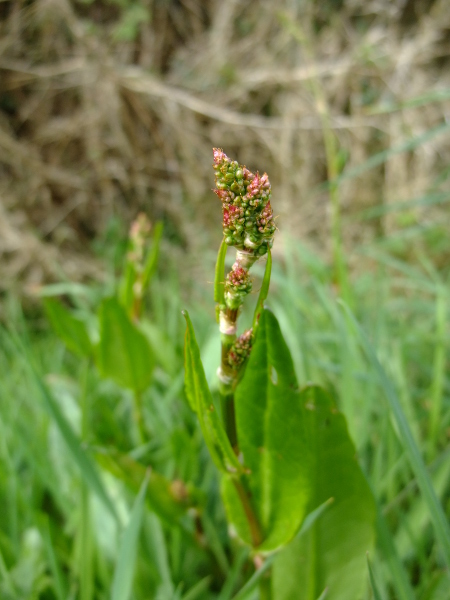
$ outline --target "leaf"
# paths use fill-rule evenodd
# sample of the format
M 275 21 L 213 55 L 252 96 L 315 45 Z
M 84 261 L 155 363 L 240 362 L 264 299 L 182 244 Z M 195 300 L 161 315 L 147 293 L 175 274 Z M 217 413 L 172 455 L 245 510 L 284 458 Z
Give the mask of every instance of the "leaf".
M 226 434 L 219 416 L 214 406 L 212 397 L 206 379 L 194 330 L 188 312 L 183 311 L 187 325 L 185 337 L 185 386 L 187 398 L 192 409 L 197 414 L 206 444 L 216 465 L 221 471 L 235 473 L 242 471 L 242 466 L 234 453 Z
M 272 263 L 271 249 L 268 246 L 267 253 L 267 258 L 264 275 L 255 310 L 253 320 L 253 334 L 255 334 L 264 305 L 264 301 L 266 300 L 268 294 L 270 283 Z
M 148 478 L 148 474 L 144 480 L 133 506 L 128 524 L 124 532 L 120 548 L 112 586 L 111 600 L 126 600 L 130 597 L 137 552 L 138 541 L 144 512 L 144 508 Z
M 298 530 L 305 515 L 310 493 L 311 435 L 307 428 L 307 419 L 304 393 L 299 392 L 291 356 L 282 336 L 277 320 L 270 311 L 263 310 L 257 336 L 242 380 L 236 389 L 235 396 L 236 423 L 239 447 L 243 455 L 245 468 L 252 474 L 243 476 L 243 485 L 248 491 L 261 531 L 263 542 L 257 550 L 261 551 L 271 551 L 288 543 Z M 222 491 L 230 519 L 243 539 L 254 545 L 255 539 L 249 539 L 250 530 L 242 525 L 244 516 L 239 500 L 235 483 L 225 480 L 222 485 Z
M 80 356 L 92 356 L 92 345 L 86 330 L 85 324 L 70 313 L 59 301 L 52 299 L 46 299 L 44 302 L 45 309 L 50 322 L 58 337 L 64 342 L 70 351 Z
M 275 600 L 314 600 L 326 590 L 328 599 L 356 598 L 366 575 L 365 553 L 373 544 L 375 511 L 372 495 L 356 461 L 354 447 L 349 437 L 345 420 L 325 391 L 315 385 L 298 390 L 292 361 L 277 321 L 271 312 L 264 310 L 261 316 L 258 332 L 245 374 L 235 393 L 235 405 L 238 441 L 247 473 L 240 476 L 241 490 L 237 484 L 237 478 L 223 477 L 222 491 L 229 519 L 243 540 L 252 545 L 261 553 L 271 552 L 286 545 L 298 531 L 307 512 L 316 516 L 307 520 L 300 536 L 275 560 L 273 589 Z M 253 517 L 259 526 L 262 542 L 255 544 Z
M 115 297 L 103 301 L 99 309 L 100 331 L 100 341 L 97 348 L 97 365 L 102 376 L 111 378 L 119 385 L 137 392 L 141 392 L 150 384 L 154 363 L 154 358 L 147 338 L 129 319 L 125 310 L 119 303 Z
M 178 525 L 193 503 L 188 490 L 181 482 L 175 484 L 162 475 L 153 470 L 149 472 L 143 465 L 137 462 L 127 455 L 122 454 L 116 450 L 110 449 L 106 452 L 96 452 L 96 461 L 107 471 L 125 483 L 132 491 L 137 492 L 146 472 L 148 480 L 146 492 L 146 499 L 150 508 L 169 525 Z
M 176 346 L 172 343 L 171 338 L 157 325 L 153 322 L 143 319 L 140 322 L 141 331 L 145 334 L 154 355 L 156 364 L 160 366 L 170 375 L 174 377 L 180 372 L 179 363 L 179 359 Z
M 310 510 L 331 497 L 335 500 L 306 533 L 297 539 L 281 552 L 274 565 L 273 586 L 276 600 L 306 600 L 315 599 L 327 588 L 327 600 L 352 600 L 358 598 L 366 577 L 366 552 L 371 549 L 374 539 L 375 504 L 371 492 L 355 458 L 355 449 L 349 437 L 345 418 L 337 410 L 333 401 L 323 389 L 310 385 L 304 391 L 307 403 L 307 427 L 312 433 L 311 440 L 313 461 L 311 465 L 310 482 L 311 488 L 309 506 Z

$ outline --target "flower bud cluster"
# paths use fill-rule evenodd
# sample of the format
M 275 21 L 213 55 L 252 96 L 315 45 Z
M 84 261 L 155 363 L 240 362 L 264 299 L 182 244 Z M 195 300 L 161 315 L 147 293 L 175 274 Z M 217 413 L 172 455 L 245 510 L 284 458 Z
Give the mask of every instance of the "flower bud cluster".
M 222 202 L 223 216 L 223 229 L 226 243 L 239 249 L 250 251 L 256 256 L 265 255 L 268 246 L 272 246 L 275 229 L 272 210 L 270 203 L 271 185 L 267 174 L 260 176 L 259 173 L 254 174 L 246 168 L 233 161 L 220 149 L 213 149 L 216 188 L 215 192 Z
M 234 370 L 238 370 L 243 364 L 248 357 L 252 348 L 253 334 L 253 330 L 249 329 L 236 339 L 231 348 L 228 354 L 228 362 L 230 367 Z
M 235 263 L 232 268 L 225 281 L 225 302 L 230 309 L 237 309 L 243 302 L 245 296 L 251 292 L 252 288 L 252 281 L 249 274 L 249 270 L 242 267 Z

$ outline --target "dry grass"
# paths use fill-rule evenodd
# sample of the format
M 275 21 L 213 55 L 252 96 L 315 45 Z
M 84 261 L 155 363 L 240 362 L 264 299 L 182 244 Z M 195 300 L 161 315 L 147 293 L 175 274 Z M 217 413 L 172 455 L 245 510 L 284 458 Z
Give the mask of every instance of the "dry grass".
M 2 1 L 0 7 L 0 287 L 6 289 L 14 279 L 36 283 L 65 275 L 73 279 L 100 275 L 88 249 L 90 241 L 102 232 L 113 214 L 127 221 L 140 210 L 146 210 L 153 219 L 165 219 L 167 236 L 182 248 L 197 249 L 207 243 L 210 224 L 221 219 L 212 193 L 211 147 L 218 146 L 250 167 L 269 171 L 282 227 L 324 249 L 330 228 L 328 192 L 319 185 L 328 179 L 323 128 L 335 139 L 337 158 L 349 171 L 378 152 L 392 148 L 439 125 L 448 117 L 449 104 L 438 96 L 449 91 L 450 12 L 447 0 L 394 2 L 390 0 L 344 0 L 336 2 L 250 1 L 163 0 L 71 2 L 67 0 Z M 398 153 L 360 176 L 346 179 L 339 188 L 346 248 L 398 227 L 394 217 L 355 223 L 354 218 L 362 209 L 406 200 L 429 193 L 450 160 L 449 136 L 439 135 L 407 152 Z M 441 220 L 443 209 L 413 210 L 414 221 Z M 417 107 L 401 105 L 427 93 Z

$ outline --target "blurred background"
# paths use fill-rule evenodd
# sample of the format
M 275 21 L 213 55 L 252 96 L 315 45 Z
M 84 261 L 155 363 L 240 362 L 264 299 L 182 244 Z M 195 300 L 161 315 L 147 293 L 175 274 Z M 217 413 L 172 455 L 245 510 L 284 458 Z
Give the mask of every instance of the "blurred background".
M 448 216 L 450 145 L 448 118 L 450 109 L 450 11 L 447 0 L 359 0 L 202 1 L 198 0 L 0 1 L 0 286 L 2 290 L 66 278 L 73 280 L 102 277 L 101 253 L 110 240 L 124 235 L 139 210 L 164 223 L 166 248 L 193 267 L 201 249 L 218 246 L 221 205 L 212 193 L 212 146 L 219 147 L 252 170 L 268 171 L 273 186 L 273 203 L 279 229 L 301 241 L 328 261 L 340 236 L 352 270 L 364 266 L 362 249 L 377 239 L 395 245 L 395 251 L 409 256 L 415 251 L 409 240 L 428 245 L 442 265 L 449 261 Z

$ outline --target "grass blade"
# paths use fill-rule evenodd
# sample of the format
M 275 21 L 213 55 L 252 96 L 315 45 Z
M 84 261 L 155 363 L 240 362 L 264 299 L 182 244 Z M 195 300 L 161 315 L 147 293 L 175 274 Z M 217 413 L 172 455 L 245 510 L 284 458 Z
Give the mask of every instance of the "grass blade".
M 41 532 L 46 550 L 48 558 L 49 565 L 53 580 L 53 587 L 57 600 L 66 600 L 67 596 L 66 587 L 61 569 L 57 559 L 51 536 L 48 516 L 46 515 L 41 528 Z
M 196 600 L 203 597 L 204 592 L 207 592 L 209 588 L 212 578 L 210 574 L 202 579 L 189 590 L 186 594 L 182 596 L 182 600 Z
M 83 449 L 78 438 L 56 402 L 49 391 L 38 372 L 29 354 L 18 337 L 14 336 L 13 342 L 22 356 L 27 367 L 42 398 L 45 409 L 50 416 L 55 422 L 66 444 L 86 483 L 99 498 L 117 522 L 119 521 L 117 513 L 113 504 L 93 463 L 90 458 Z
M 384 516 L 379 507 L 377 507 L 377 517 L 376 524 L 378 543 L 382 551 L 383 557 L 388 565 L 393 581 L 397 595 L 398 600 L 415 600 L 415 595 L 402 564 Z
M 232 600 L 242 600 L 246 599 L 251 592 L 255 589 L 264 573 L 270 568 L 276 555 L 275 553 L 267 558 L 263 564 L 250 578 L 237 594 L 233 598 Z
M 450 569 L 450 526 L 443 509 L 438 499 L 427 471 L 421 454 L 414 440 L 411 430 L 403 412 L 400 402 L 394 387 L 387 375 L 366 335 L 350 310 L 343 302 L 339 301 L 357 332 L 363 348 L 378 377 L 398 429 L 400 439 L 418 483 L 419 488 L 428 506 L 436 537 L 439 542 L 446 564 Z
M 146 491 L 149 478 L 147 473 L 132 509 L 129 522 L 124 532 L 120 548 L 112 587 L 111 600 L 127 600 L 130 596 L 132 585 L 137 549 L 139 534 L 141 527 L 144 511 Z
M 367 563 L 369 572 L 369 576 L 372 590 L 373 594 L 374 600 L 384 600 L 378 588 L 374 575 L 371 564 L 369 559 L 369 555 L 367 553 Z
M 447 321 L 446 317 L 447 309 L 447 297 L 444 289 L 441 285 L 437 290 L 436 303 L 436 344 L 433 365 L 433 376 L 431 390 L 431 398 L 430 427 L 429 431 L 430 437 L 430 457 L 433 458 L 437 449 L 443 400 L 446 368 L 446 339 Z

